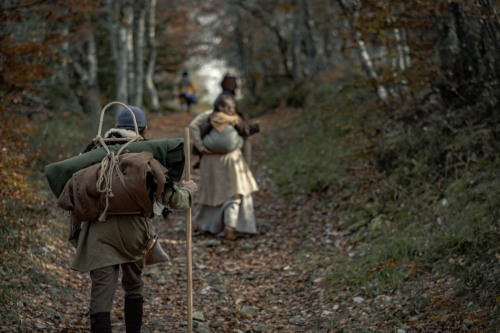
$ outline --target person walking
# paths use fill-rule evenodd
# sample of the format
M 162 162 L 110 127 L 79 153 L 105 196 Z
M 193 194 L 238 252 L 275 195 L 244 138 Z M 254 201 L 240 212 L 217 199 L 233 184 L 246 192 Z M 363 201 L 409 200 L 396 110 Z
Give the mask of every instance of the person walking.
M 234 100 L 235 104 L 235 111 L 240 117 L 243 121 L 247 122 L 247 119 L 242 110 L 240 109 L 236 100 L 236 92 L 238 88 L 238 84 L 236 75 L 230 72 L 227 72 L 222 79 L 220 84 L 222 91 L 219 96 L 223 95 L 230 96 Z M 243 155 L 245 158 L 248 165 L 252 164 L 251 163 L 252 149 L 251 144 L 247 137 L 243 137 L 244 140 L 242 150 Z M 259 131 L 259 129 L 256 130 Z
M 194 227 L 202 231 L 224 237 L 229 240 L 236 240 L 240 234 L 257 234 L 256 220 L 254 211 L 252 193 L 258 191 L 258 186 L 252 173 L 239 148 L 226 153 L 221 152 L 217 153 L 207 148 L 204 144 L 201 129 L 210 119 L 216 113 L 225 117 L 235 115 L 235 103 L 231 97 L 220 95 L 214 104 L 214 110 L 207 111 L 195 117 L 189 126 L 193 145 L 201 154 L 199 170 L 201 178 L 199 194 L 196 200 L 197 205 L 193 222 Z M 253 134 L 258 126 L 254 127 L 253 131 L 247 126 L 248 135 Z M 228 121 L 225 128 L 230 126 Z
M 81 223 L 81 228 L 76 239 L 76 253 L 70 268 L 82 272 L 90 272 L 91 284 L 90 309 L 90 326 L 92 333 L 104 333 L 111 332 L 111 321 L 110 314 L 118 284 L 120 269 L 122 273 L 122 286 L 125 293 L 124 306 L 126 333 L 140 332 L 142 323 L 144 296 L 142 273 L 151 250 L 162 252 L 155 256 L 167 261 L 168 257 L 158 245 L 152 248 L 152 237 L 150 225 L 150 216 L 145 216 L 142 212 L 128 213 L 113 212 L 107 215 L 105 221 L 95 220 Z M 178 187 L 167 177 L 166 181 L 168 185 L 161 195 L 162 203 L 172 209 L 184 210 L 190 208 L 197 185 L 192 181 L 181 181 Z M 116 127 L 111 129 L 105 134 L 105 138 L 128 138 L 136 136 L 133 118 L 129 110 L 123 109 L 118 113 Z M 140 135 L 144 137 L 147 129 L 147 123 L 145 113 L 139 107 L 130 106 L 136 119 Z M 87 147 L 86 152 L 94 149 L 96 145 L 92 144 Z M 107 145 L 113 145 L 113 140 Z M 123 140 L 117 143 L 123 145 Z
M 197 104 L 198 100 L 195 94 L 196 88 L 194 84 L 189 77 L 189 73 L 186 71 L 184 71 L 180 80 L 178 84 L 179 102 L 180 100 L 181 108 L 182 112 L 186 112 L 191 113 L 191 104 Z

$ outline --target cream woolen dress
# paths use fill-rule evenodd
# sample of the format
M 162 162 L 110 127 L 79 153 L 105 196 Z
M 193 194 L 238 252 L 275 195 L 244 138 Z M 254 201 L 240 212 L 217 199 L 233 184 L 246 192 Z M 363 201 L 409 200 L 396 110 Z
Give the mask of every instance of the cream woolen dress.
M 201 181 L 196 198 L 197 205 L 193 223 L 202 230 L 217 234 L 224 231 L 225 223 L 229 223 L 228 218 L 232 216 L 230 226 L 239 232 L 250 233 L 257 233 L 253 204 L 252 193 L 259 190 L 255 179 L 243 156 L 242 151 L 238 149 L 226 154 L 203 155 L 200 164 Z M 200 151 L 204 150 L 198 126 L 208 118 L 212 111 L 206 111 L 195 118 L 190 125 L 191 136 L 193 143 Z

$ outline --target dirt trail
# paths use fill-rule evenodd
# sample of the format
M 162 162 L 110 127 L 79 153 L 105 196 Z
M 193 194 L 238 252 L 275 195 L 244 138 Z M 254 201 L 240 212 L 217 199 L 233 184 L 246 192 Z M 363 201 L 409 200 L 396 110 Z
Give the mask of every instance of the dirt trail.
M 260 225 L 260 234 L 254 237 L 241 239 L 232 242 L 209 236 L 193 235 L 193 296 L 194 314 L 203 314 L 203 321 L 194 320 L 195 332 L 322 332 L 321 314 L 323 310 L 321 303 L 321 290 L 318 279 L 310 272 L 302 271 L 297 255 L 301 242 L 291 211 L 284 202 L 277 198 L 273 184 L 261 168 L 264 152 L 260 140 L 261 134 L 252 137 L 253 155 L 252 168 L 260 189 L 254 196 L 256 215 Z M 144 332 L 181 332 L 187 330 L 187 311 L 185 227 L 185 212 L 173 212 L 166 222 L 154 221 L 160 235 L 162 244 L 171 257 L 171 263 L 148 266 L 145 272 L 145 278 L 147 299 L 145 305 Z M 193 117 L 185 112 L 161 116 L 150 117 L 150 138 L 179 137 Z M 279 109 L 257 120 L 264 132 L 297 113 L 292 110 Z M 123 320 L 116 323 L 116 319 L 122 317 L 120 305 L 115 307 L 115 326 L 123 325 Z M 198 170 L 192 170 L 192 180 L 199 180 Z
M 328 332 L 327 311 L 323 308 L 320 272 L 303 270 L 304 262 L 313 258 L 299 258 L 301 249 L 309 241 L 302 239 L 301 229 L 302 223 L 297 212 L 301 207 L 290 207 L 277 197 L 274 185 L 263 170 L 262 161 L 267 149 L 261 133 L 252 137 L 252 168 L 260 190 L 253 195 L 260 234 L 253 237 L 239 239 L 233 242 L 209 236 L 193 235 L 193 310 L 197 318 L 203 316 L 202 320 L 194 320 L 194 332 Z M 187 293 L 185 212 L 172 212 L 167 221 L 156 219 L 152 221 L 160 237 L 161 245 L 171 257 L 171 262 L 146 267 L 144 274 L 146 298 L 145 302 L 143 332 L 187 332 Z M 66 286 L 72 293 L 70 304 L 48 285 L 42 297 L 26 295 L 24 312 L 30 320 L 24 322 L 23 327 L 38 327 L 42 331 L 48 327 L 57 327 L 56 332 L 86 332 L 89 326 L 88 305 L 90 294 L 90 283 L 88 275 L 70 270 L 68 266 L 74 252 L 62 236 L 56 238 L 54 248 L 66 249 L 62 251 L 54 251 L 52 262 L 57 263 L 47 268 L 47 272 L 56 285 Z M 183 137 L 185 128 L 194 117 L 183 112 L 163 115 L 150 115 L 148 139 Z M 256 120 L 264 133 L 277 127 L 299 113 L 291 109 L 277 109 Z M 125 332 L 123 313 L 123 291 L 119 288 L 116 296 L 111 318 L 114 332 Z M 41 304 L 49 305 L 50 314 L 40 312 Z M 198 170 L 192 170 L 192 179 L 198 182 L 200 176 Z M 0 328 L 0 332 L 11 330 Z
M 273 182 L 267 175 L 262 162 L 269 149 L 264 133 L 275 129 L 299 113 L 292 109 L 281 108 L 270 112 L 257 120 L 263 132 L 252 137 L 253 157 L 251 167 L 260 189 L 253 196 L 260 234 L 232 242 L 209 236 L 193 235 L 193 280 L 194 332 L 382 332 L 394 331 L 399 317 L 414 310 L 403 293 L 366 300 L 363 304 L 353 304 L 348 285 L 337 286 L 334 304 L 324 305 L 324 278 L 332 272 L 330 258 L 337 253 L 345 254 L 350 250 L 349 237 L 338 233 L 333 210 L 325 215 L 324 199 L 318 195 L 300 199 L 308 202 L 289 205 L 279 198 Z M 35 237 L 26 240 L 21 249 L 31 255 L 32 261 L 19 262 L 20 275 L 12 275 L 0 266 L 4 285 L 20 289 L 10 296 L 8 288 L 0 291 L 5 306 L 0 308 L 0 332 L 88 332 L 90 288 L 89 274 L 77 272 L 69 269 L 75 250 L 66 240 L 67 230 L 62 228 L 68 217 L 60 212 L 53 200 L 46 200 L 47 215 L 36 230 Z M 172 212 L 167 222 L 157 218 L 153 221 L 162 246 L 172 258 L 170 262 L 146 267 L 144 274 L 146 298 L 145 302 L 143 332 L 187 332 L 187 293 L 185 212 Z M 193 116 L 185 113 L 149 115 L 149 139 L 182 137 Z M 413 331 L 451 331 L 446 327 L 462 327 L 462 319 L 471 313 L 465 302 L 463 309 L 454 313 L 450 322 L 435 321 L 435 307 L 426 307 L 412 323 Z M 114 332 L 124 332 L 123 291 L 119 287 L 111 317 Z M 423 289 L 426 293 L 450 290 L 451 279 L 435 279 L 436 275 L 421 277 L 428 289 Z M 198 170 L 192 170 L 192 180 L 200 181 Z M 485 313 L 491 313 L 490 309 L 484 308 Z M 420 285 L 414 290 L 422 290 Z

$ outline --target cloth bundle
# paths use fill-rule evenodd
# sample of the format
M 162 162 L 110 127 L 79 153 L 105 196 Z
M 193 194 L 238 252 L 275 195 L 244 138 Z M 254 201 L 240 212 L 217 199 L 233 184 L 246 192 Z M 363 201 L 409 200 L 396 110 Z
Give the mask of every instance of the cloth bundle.
M 96 164 L 76 172 L 66 184 L 57 202 L 58 206 L 64 210 L 71 212 L 76 221 L 91 221 L 95 220 L 104 213 L 111 214 L 136 213 L 140 212 L 148 216 L 152 214 L 154 202 L 159 199 L 164 189 L 168 170 L 159 163 L 151 152 L 121 154 L 118 158 L 118 164 L 109 166 L 115 169 L 109 174 L 108 185 L 101 186 L 104 175 L 101 169 L 102 163 Z M 107 187 L 110 191 L 106 192 Z
M 208 149 L 216 153 L 225 154 L 233 151 L 237 149 L 242 149 L 244 141 L 234 126 L 238 124 L 240 118 L 236 115 L 228 115 L 222 112 L 214 112 L 209 119 L 209 123 L 205 124 L 201 130 L 202 132 L 202 144 Z M 210 126 L 206 126 L 211 124 L 211 129 L 209 131 Z

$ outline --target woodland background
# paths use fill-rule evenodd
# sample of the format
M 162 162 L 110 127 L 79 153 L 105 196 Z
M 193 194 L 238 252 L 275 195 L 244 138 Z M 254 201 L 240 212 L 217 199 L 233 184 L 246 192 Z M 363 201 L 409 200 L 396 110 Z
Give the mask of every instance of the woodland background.
M 321 259 L 303 261 L 309 270 L 322 269 L 323 302 L 334 304 L 357 295 L 369 300 L 379 295 L 397 295 L 404 305 L 392 308 L 393 327 L 414 331 L 437 331 L 490 332 L 499 330 L 500 275 L 499 208 L 500 32 L 499 1 L 490 0 L 423 0 L 405 1 L 305 0 L 189 1 L 124 0 L 114 1 L 64 0 L 7 0 L 0 3 L 0 257 L 2 320 L 4 325 L 20 325 L 18 308 L 23 301 L 22 295 L 40 293 L 38 281 L 45 281 L 42 266 L 50 264 L 39 244 L 54 236 L 64 238 L 64 221 L 50 219 L 54 205 L 43 174 L 44 165 L 76 155 L 94 134 L 101 107 L 114 99 L 143 107 L 150 115 L 176 113 L 176 83 L 185 68 L 196 74 L 199 68 L 214 61 L 238 73 L 242 88 L 239 104 L 249 117 L 258 117 L 275 108 L 291 108 L 302 111 L 297 121 L 265 135 L 269 145 L 264 162 L 267 174 L 274 180 L 280 194 L 304 221 L 300 228 L 304 239 L 345 236 L 348 244 L 332 241 L 304 246 L 299 253 L 322 253 Z M 333 332 L 344 319 L 331 312 L 328 321 Z M 195 107 L 194 113 L 211 107 L 208 98 Z M 317 235 L 315 226 L 329 226 L 329 234 Z M 200 88 L 204 77 L 193 75 Z

